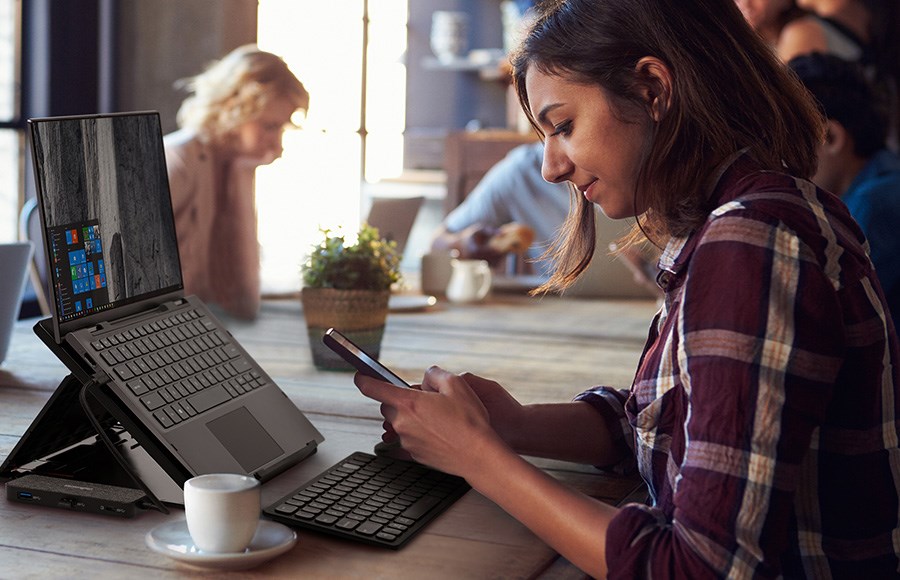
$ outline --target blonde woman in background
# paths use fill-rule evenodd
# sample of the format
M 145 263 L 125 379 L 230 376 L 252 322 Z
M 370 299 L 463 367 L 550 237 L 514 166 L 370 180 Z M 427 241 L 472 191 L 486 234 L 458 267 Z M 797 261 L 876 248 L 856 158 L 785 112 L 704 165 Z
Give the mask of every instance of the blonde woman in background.
M 279 56 L 259 50 L 255 45 L 246 45 L 236 49 L 198 75 L 178 82 L 192 93 L 182 104 L 176 116 L 180 130 L 165 136 L 165 149 L 185 291 L 221 308 L 226 314 L 243 319 L 255 319 L 260 305 L 259 249 L 254 189 L 255 168 L 272 162 L 282 155 L 282 136 L 296 112 L 306 112 L 309 104 L 308 92 Z

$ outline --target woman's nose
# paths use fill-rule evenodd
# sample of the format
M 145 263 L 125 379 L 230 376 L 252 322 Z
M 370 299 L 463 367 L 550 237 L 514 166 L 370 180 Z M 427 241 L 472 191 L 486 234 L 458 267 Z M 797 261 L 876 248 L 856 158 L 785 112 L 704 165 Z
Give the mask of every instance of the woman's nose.
M 559 183 L 567 180 L 572 168 L 572 164 L 556 145 L 551 143 L 545 143 L 543 161 L 541 170 L 542 176 L 546 181 L 553 183 Z

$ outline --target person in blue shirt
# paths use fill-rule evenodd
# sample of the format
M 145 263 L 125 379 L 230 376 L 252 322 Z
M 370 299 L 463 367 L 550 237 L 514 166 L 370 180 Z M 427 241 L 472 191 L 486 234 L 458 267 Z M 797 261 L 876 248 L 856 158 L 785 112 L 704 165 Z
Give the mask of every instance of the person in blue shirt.
M 432 247 L 435 251 L 456 249 L 461 257 L 495 260 L 501 257 L 492 249 L 491 240 L 507 224 L 520 224 L 531 229 L 534 234 L 533 243 L 524 251 L 529 260 L 538 260 L 556 236 L 569 211 L 569 189 L 565 184 L 548 182 L 540 175 L 543 156 L 543 143 L 536 142 L 515 147 L 501 161 L 494 165 L 461 204 L 451 211 L 435 233 Z
M 868 238 L 871 258 L 879 277 L 896 326 L 900 323 L 900 156 L 889 150 L 887 144 L 889 114 L 886 102 L 875 93 L 858 65 L 832 55 L 815 53 L 793 58 L 788 64 L 816 99 L 827 119 L 827 132 L 818 152 L 818 169 L 812 181 L 840 196 Z

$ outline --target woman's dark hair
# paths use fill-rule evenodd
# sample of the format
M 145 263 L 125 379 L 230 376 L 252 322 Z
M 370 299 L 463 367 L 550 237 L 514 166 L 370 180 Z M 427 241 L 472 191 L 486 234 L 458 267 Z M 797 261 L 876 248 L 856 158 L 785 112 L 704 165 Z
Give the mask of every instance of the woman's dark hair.
M 635 226 L 657 244 L 668 236 L 684 236 L 702 224 L 711 209 L 705 186 L 719 163 L 743 148 L 762 168 L 789 172 L 800 177 L 810 177 L 816 170 L 816 148 L 825 133 L 823 119 L 805 89 L 750 27 L 732 0 L 558 0 L 539 4 L 535 20 L 511 58 L 519 101 L 537 130 L 541 132 L 531 115 L 525 77 L 531 66 L 545 74 L 562 76 L 569 80 L 600 86 L 621 111 L 648 111 L 639 89 L 648 81 L 635 67 L 642 57 L 653 56 L 664 62 L 672 74 L 672 92 L 666 113 L 656 125 L 634 192 L 648 209 Z M 552 252 L 558 261 L 555 274 L 539 291 L 561 290 L 571 284 L 590 262 L 594 249 L 593 209 L 589 201 L 577 194 L 576 206 Z

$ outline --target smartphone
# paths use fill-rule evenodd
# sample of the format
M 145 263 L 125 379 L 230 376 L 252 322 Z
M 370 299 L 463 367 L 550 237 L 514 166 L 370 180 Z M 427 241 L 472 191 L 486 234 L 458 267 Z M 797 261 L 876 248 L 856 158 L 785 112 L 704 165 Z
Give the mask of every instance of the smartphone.
M 362 374 L 391 383 L 400 387 L 410 387 L 410 385 L 387 368 L 334 328 L 329 328 L 323 336 L 323 343 L 330 348 L 358 370 Z

